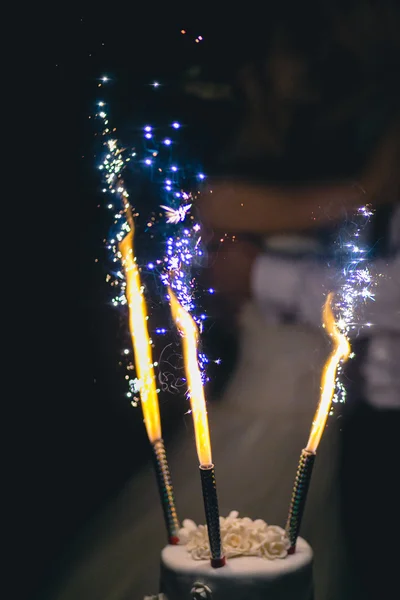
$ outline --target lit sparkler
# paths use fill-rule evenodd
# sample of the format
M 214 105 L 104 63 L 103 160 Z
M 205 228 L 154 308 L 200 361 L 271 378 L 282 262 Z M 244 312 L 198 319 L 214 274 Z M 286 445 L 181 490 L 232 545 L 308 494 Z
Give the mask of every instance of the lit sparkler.
M 130 230 L 119 245 L 122 263 L 126 276 L 126 294 L 129 311 L 129 325 L 134 353 L 136 370 L 138 377 L 141 402 L 146 430 L 154 452 L 156 474 L 168 536 L 169 543 L 175 544 L 179 541 L 177 535 L 179 528 L 179 524 L 176 512 L 172 485 L 162 437 L 159 407 L 152 356 L 151 341 L 148 334 L 146 305 L 139 272 L 134 254 L 134 223 L 129 203 L 126 201 L 126 216 Z
M 103 192 L 109 196 L 106 205 L 113 216 L 113 230 L 107 242 L 107 248 L 111 253 L 113 266 L 120 262 L 119 244 L 129 230 L 124 207 L 119 201 L 129 202 L 129 195 L 122 179 L 125 170 L 134 165 L 142 168 L 143 177 L 149 177 L 159 185 L 160 197 L 166 198 L 166 203 L 160 205 L 165 211 L 165 219 L 160 220 L 161 214 L 153 213 L 147 224 L 153 235 L 166 239 L 164 256 L 158 257 L 148 263 L 148 270 L 160 276 L 161 282 L 172 287 L 179 301 L 192 315 L 201 332 L 206 315 L 203 310 L 199 310 L 195 296 L 195 280 L 193 274 L 193 265 L 203 259 L 203 249 L 201 243 L 201 229 L 191 213 L 192 201 L 192 193 L 184 189 L 186 185 L 197 184 L 205 179 L 205 175 L 196 169 L 175 163 L 171 154 L 171 149 L 178 141 L 173 137 L 158 136 L 153 125 L 146 124 L 143 129 L 145 143 L 141 151 L 137 144 L 134 150 L 124 147 L 116 137 L 115 128 L 110 127 L 107 104 L 102 100 L 97 103 L 99 108 L 96 115 L 103 123 L 102 135 L 105 139 L 106 151 L 99 168 L 103 173 L 105 184 Z M 115 306 L 126 305 L 126 282 L 123 270 L 113 270 L 106 276 L 115 293 L 111 303 Z M 140 383 L 139 378 L 132 376 L 133 364 L 129 359 L 126 364 L 126 378 L 129 388 L 127 395 L 133 406 L 137 406 Z M 203 353 L 200 357 L 200 364 L 203 381 L 208 381 L 205 370 L 209 358 Z M 167 126 L 175 135 L 179 135 L 180 122 L 174 121 Z M 154 333 L 159 334 L 166 331 L 162 327 L 156 329 Z M 162 147 L 168 148 L 167 156 Z
M 139 273 L 133 249 L 133 242 L 134 230 L 132 229 L 119 244 L 121 255 L 122 264 L 124 268 L 127 282 L 126 289 L 126 294 L 129 310 L 129 325 L 134 351 L 136 371 L 138 376 L 140 393 L 145 425 L 150 441 L 154 442 L 161 437 L 161 427 L 157 392 L 152 357 L 151 341 L 147 329 L 147 312 Z
M 319 404 L 314 419 L 309 439 L 306 448 L 307 452 L 316 453 L 319 444 L 328 418 L 335 387 L 337 370 L 340 363 L 346 361 L 350 354 L 350 345 L 345 335 L 340 332 L 336 324 L 332 309 L 333 295 L 331 291 L 328 295 L 323 308 L 323 325 L 333 342 L 333 349 L 324 367 L 321 382 L 321 392 Z
M 337 370 L 340 363 L 346 361 L 350 354 L 350 345 L 345 334 L 340 331 L 336 323 L 332 309 L 333 293 L 329 293 L 323 308 L 323 324 L 333 343 L 333 348 L 327 360 L 322 373 L 320 401 L 314 418 L 307 446 L 302 451 L 294 485 L 286 529 L 291 545 L 290 552 L 294 553 L 304 510 L 316 452 L 324 430 L 331 406 L 333 396 L 335 391 Z
M 105 174 L 106 187 L 103 191 L 112 194 L 112 200 L 107 207 L 114 212 L 114 231 L 108 245 L 113 255 L 113 263 L 122 262 L 123 271 L 118 271 L 108 278 L 119 291 L 113 301 L 114 305 L 128 305 L 129 315 L 129 325 L 134 353 L 134 359 L 137 377 L 133 379 L 127 374 L 130 390 L 127 394 L 129 398 L 134 394 L 140 393 L 141 402 L 146 430 L 152 447 L 156 474 L 169 543 L 174 544 L 179 541 L 177 535 L 179 524 L 176 512 L 172 484 L 162 436 L 158 397 L 152 357 L 152 343 L 148 331 L 147 323 L 148 319 L 144 294 L 134 250 L 134 235 L 135 229 L 134 216 L 122 175 L 125 168 L 135 153 L 128 154 L 116 139 L 110 137 L 111 132 L 108 126 L 108 117 L 105 111 L 105 103 L 102 101 L 98 103 L 102 110 L 98 115 L 104 122 L 103 135 L 109 138 L 105 141 L 107 150 L 100 168 Z M 124 354 L 129 355 L 129 350 L 125 349 Z
M 191 316 L 180 304 L 170 287 L 168 291 L 170 299 L 172 316 L 181 335 L 186 376 L 188 385 L 188 395 L 190 400 L 194 426 L 197 452 L 200 465 L 200 472 L 211 556 L 211 567 L 218 568 L 224 566 L 225 562 L 220 533 L 219 512 L 214 467 L 212 461 L 211 446 L 206 404 L 201 374 L 198 362 L 198 355 L 197 346 L 199 333 L 196 324 Z

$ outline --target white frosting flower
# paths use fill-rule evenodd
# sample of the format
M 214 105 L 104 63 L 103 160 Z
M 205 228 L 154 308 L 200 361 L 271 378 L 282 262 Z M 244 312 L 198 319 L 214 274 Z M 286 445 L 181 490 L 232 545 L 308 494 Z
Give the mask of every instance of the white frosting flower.
M 232 511 L 226 518 L 220 517 L 221 538 L 225 556 L 229 558 L 241 556 L 256 556 L 270 559 L 283 558 L 287 556 L 290 543 L 285 531 L 277 526 L 268 526 L 266 522 L 260 519 L 254 520 L 247 518 L 239 518 L 237 511 Z M 186 545 L 188 551 L 194 560 L 206 560 L 210 558 L 210 551 L 207 528 L 204 524 L 198 526 L 191 520 L 185 520 L 178 534 L 181 544 Z
M 202 560 L 210 558 L 210 550 L 207 529 L 207 527 L 203 525 L 199 525 L 195 530 L 191 529 L 190 528 L 189 533 L 187 545 L 187 549 L 195 560 Z
M 287 556 L 289 547 L 290 547 L 290 542 L 284 530 L 278 526 L 269 526 L 266 533 L 266 537 L 261 547 L 261 554 L 265 557 L 271 559 L 279 558 L 283 558 Z
M 191 519 L 187 519 L 182 522 L 182 527 L 179 531 L 178 536 L 181 544 L 185 545 L 187 544 L 189 540 L 189 536 L 190 532 L 195 531 L 197 530 L 197 526 L 194 521 L 190 520 Z

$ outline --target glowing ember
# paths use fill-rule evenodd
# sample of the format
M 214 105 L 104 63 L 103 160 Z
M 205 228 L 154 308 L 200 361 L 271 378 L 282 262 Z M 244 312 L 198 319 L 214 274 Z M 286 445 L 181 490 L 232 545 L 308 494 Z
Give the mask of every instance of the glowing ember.
M 126 277 L 126 288 L 125 292 L 129 308 L 129 324 L 134 352 L 136 370 L 139 381 L 139 386 L 145 425 L 149 439 L 152 443 L 161 438 L 161 429 L 159 408 L 153 367 L 151 345 L 147 327 L 147 317 L 145 300 L 133 248 L 134 231 L 132 219 L 130 221 L 131 231 L 126 235 L 119 245 Z
M 197 354 L 198 330 L 195 322 L 190 315 L 181 305 L 174 294 L 171 288 L 168 288 L 170 300 L 172 315 L 178 329 L 182 336 L 183 353 L 186 376 L 188 384 L 188 393 L 190 400 L 194 424 L 197 453 L 201 467 L 208 467 L 212 465 L 211 447 L 207 414 L 204 392 Z
M 332 310 L 333 292 L 328 294 L 323 310 L 323 324 L 327 331 L 328 335 L 332 338 L 334 346 L 330 355 L 324 367 L 321 382 L 321 394 L 319 404 L 314 419 L 309 439 L 306 448 L 309 452 L 315 453 L 317 449 L 322 436 L 329 413 L 335 389 L 336 381 L 337 369 L 341 361 L 346 361 L 350 354 L 350 345 L 345 335 L 338 329 Z

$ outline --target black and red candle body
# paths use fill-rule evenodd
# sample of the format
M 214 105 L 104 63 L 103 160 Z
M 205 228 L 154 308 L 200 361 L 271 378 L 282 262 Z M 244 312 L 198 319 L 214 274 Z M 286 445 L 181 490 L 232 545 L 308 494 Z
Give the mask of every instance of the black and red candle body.
M 200 466 L 200 472 L 203 496 L 211 555 L 211 567 L 216 568 L 224 566 L 226 561 L 223 551 L 221 539 L 218 501 L 216 485 L 214 465 Z
M 179 544 L 178 530 L 179 532 L 179 523 L 176 511 L 174 497 L 172 482 L 166 455 L 164 443 L 163 439 L 158 439 L 152 444 L 156 477 L 167 531 L 168 543 L 174 545 Z
M 294 484 L 286 527 L 286 531 L 290 541 L 289 555 L 295 553 L 297 539 L 299 534 L 303 514 L 305 506 L 315 458 L 315 454 L 303 448 L 297 470 Z

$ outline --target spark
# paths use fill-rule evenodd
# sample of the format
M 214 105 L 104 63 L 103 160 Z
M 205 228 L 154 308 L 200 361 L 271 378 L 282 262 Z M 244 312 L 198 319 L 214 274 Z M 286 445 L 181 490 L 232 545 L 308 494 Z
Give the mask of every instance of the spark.
M 124 272 L 116 267 L 121 261 L 120 243 L 131 230 L 132 225 L 129 221 L 128 214 L 135 212 L 134 207 L 130 205 L 129 193 L 122 178 L 125 170 L 132 164 L 143 171 L 143 177 L 150 177 L 159 184 L 160 199 L 168 194 L 168 202 L 159 205 L 165 211 L 163 219 L 153 218 L 147 220 L 149 230 L 166 241 L 165 252 L 146 263 L 142 275 L 148 274 L 159 279 L 164 291 L 164 285 L 170 285 L 182 306 L 190 312 L 199 329 L 199 333 L 203 330 L 205 316 L 198 305 L 199 292 L 196 279 L 193 274 L 193 266 L 202 259 L 203 251 L 201 244 L 201 227 L 190 214 L 192 199 L 190 189 L 182 189 L 183 185 L 197 185 L 195 180 L 204 179 L 205 175 L 189 165 L 175 162 L 172 155 L 173 148 L 178 145 L 178 140 L 172 136 L 179 135 L 180 121 L 170 121 L 168 125 L 153 127 L 149 122 L 140 126 L 141 136 L 136 142 L 124 147 L 110 123 L 111 107 L 102 99 L 96 103 L 97 109 L 95 116 L 102 124 L 101 135 L 105 150 L 99 167 L 104 182 L 102 192 L 105 196 L 105 206 L 108 210 L 112 220 L 112 233 L 104 242 L 111 255 L 112 268 L 106 278 L 113 291 L 111 303 L 114 307 L 127 307 L 127 284 Z M 122 352 L 125 361 L 124 365 L 133 405 L 136 406 L 138 399 L 135 395 L 140 391 L 138 380 L 132 379 L 132 354 Z M 199 356 L 199 362 L 203 383 L 208 380 L 205 371 L 209 359 L 204 355 Z M 171 156 L 165 157 L 160 151 L 163 146 L 171 147 Z M 153 331 L 158 335 L 164 335 L 168 331 L 163 327 L 158 327 Z M 151 139 L 152 148 L 151 159 L 146 147 L 146 139 Z M 167 137 L 163 136 L 168 129 L 171 135 Z M 158 82 L 154 82 L 154 87 L 158 87 Z M 131 387 L 135 381 L 135 390 Z
M 165 210 L 167 219 L 167 223 L 177 224 L 182 221 L 186 220 L 187 212 L 191 209 L 192 204 L 187 204 L 176 209 L 163 205 L 160 206 Z
M 343 282 L 339 290 L 338 298 L 336 304 L 336 311 L 340 315 L 337 323 L 340 330 L 347 335 L 353 330 L 360 326 L 358 314 L 360 304 L 368 300 L 374 300 L 374 288 L 376 284 L 370 271 L 367 261 L 368 253 L 368 249 L 361 245 L 363 231 L 373 214 L 371 207 L 367 205 L 358 209 L 358 213 L 354 221 L 350 225 L 346 225 L 346 230 L 342 233 L 347 235 L 350 240 L 346 243 L 342 244 L 343 253 L 345 262 L 343 269 Z
M 355 219 L 344 227 L 341 233 L 341 237 L 346 236 L 347 242 L 341 244 L 341 257 L 343 261 L 342 280 L 339 284 L 333 307 L 336 317 L 335 326 L 340 334 L 345 336 L 348 341 L 351 332 L 363 326 L 370 327 L 371 323 L 362 323 L 361 310 L 363 304 L 367 301 L 374 301 L 374 288 L 376 284 L 369 268 L 367 260 L 368 254 L 368 248 L 362 246 L 362 233 L 373 214 L 372 209 L 367 205 L 358 209 Z M 332 403 L 345 402 L 346 398 L 346 389 L 341 379 L 342 371 L 342 363 L 339 363 L 336 370 L 334 394 L 332 399 Z M 354 358 L 354 352 L 349 357 Z

